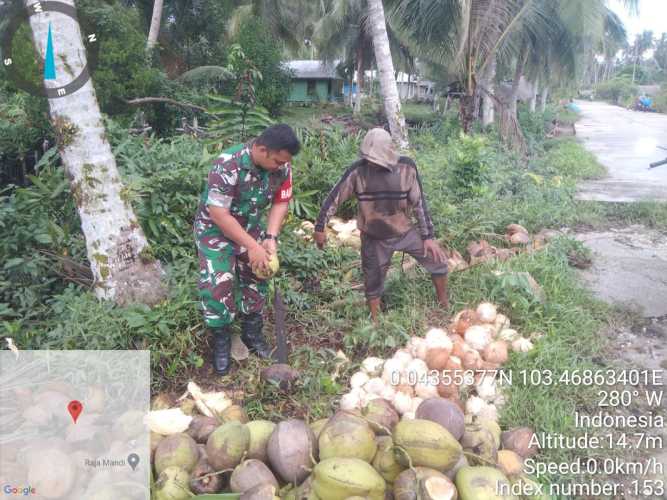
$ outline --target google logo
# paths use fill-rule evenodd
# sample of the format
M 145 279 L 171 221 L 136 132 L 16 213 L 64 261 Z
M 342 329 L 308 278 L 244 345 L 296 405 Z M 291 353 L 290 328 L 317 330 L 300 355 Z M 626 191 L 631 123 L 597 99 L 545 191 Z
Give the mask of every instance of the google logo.
M 35 488 L 30 486 L 20 487 L 15 487 L 8 484 L 3 486 L 3 493 L 10 495 L 23 496 L 27 496 L 32 494 L 36 494 Z

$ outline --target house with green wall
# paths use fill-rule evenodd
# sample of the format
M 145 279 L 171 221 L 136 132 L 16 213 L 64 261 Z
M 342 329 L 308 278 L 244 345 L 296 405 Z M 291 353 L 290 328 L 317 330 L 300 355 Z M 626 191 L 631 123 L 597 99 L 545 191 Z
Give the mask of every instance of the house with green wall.
M 292 73 L 292 78 L 290 86 L 290 94 L 288 100 L 291 103 L 311 103 L 341 101 L 343 98 L 343 79 L 337 74 L 335 62 L 326 63 L 318 60 L 294 60 L 286 62 L 286 65 Z

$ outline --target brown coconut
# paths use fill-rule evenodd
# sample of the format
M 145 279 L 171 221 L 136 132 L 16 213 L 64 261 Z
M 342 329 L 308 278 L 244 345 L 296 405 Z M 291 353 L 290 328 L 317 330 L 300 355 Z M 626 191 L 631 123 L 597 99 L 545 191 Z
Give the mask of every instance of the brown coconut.
M 434 370 L 442 370 L 446 367 L 450 354 L 450 350 L 445 348 L 431 348 L 427 350 L 426 357 L 425 361 L 429 369 Z
M 448 399 L 457 398 L 459 397 L 460 390 L 460 386 L 452 382 L 450 383 L 444 378 L 442 378 L 439 383 L 437 387 L 438 393 L 440 397 Z
M 233 493 L 241 493 L 261 484 L 271 484 L 278 487 L 278 483 L 275 477 L 269 468 L 261 461 L 254 459 L 250 459 L 244 461 L 235 468 L 230 478 L 230 487 Z
M 156 448 L 154 458 L 155 471 L 158 475 L 165 469 L 170 466 L 176 466 L 189 472 L 193 470 L 199 459 L 199 451 L 196 442 L 188 435 L 184 433 L 177 433 L 161 439 Z
M 449 431 L 456 440 L 460 440 L 463 435 L 465 428 L 465 418 L 463 413 L 455 403 L 449 400 L 441 398 L 430 398 L 423 401 L 416 410 L 415 418 L 429 420 L 439 424 Z
M 278 488 L 271 484 L 259 484 L 241 494 L 240 500 L 273 500 L 277 498 L 277 494 Z
M 478 351 L 472 350 L 468 350 L 464 355 L 462 360 L 463 368 L 466 370 L 480 370 L 482 367 L 482 360 L 481 356 Z
M 469 327 L 476 323 L 477 319 L 477 315 L 475 310 L 469 309 L 464 309 L 456 314 L 452 322 L 452 332 L 461 336 L 464 334 L 468 327 Z
M 308 476 L 309 470 L 313 465 L 313 460 L 315 453 L 316 440 L 312 431 L 304 421 L 295 419 L 289 419 L 278 424 L 271 435 L 267 447 L 268 458 L 272 469 L 283 481 L 298 484 Z
M 216 428 L 220 426 L 220 422 L 216 418 L 199 415 L 194 415 L 186 433 L 189 435 L 198 443 L 206 443 L 209 436 Z
M 529 234 L 527 229 L 524 227 L 518 224 L 509 224 L 506 228 L 506 234 L 510 236 L 517 233 L 522 233 Z
M 362 409 L 362 416 L 367 422 L 376 435 L 383 435 L 390 434 L 400 418 L 393 406 L 390 402 L 381 398 L 370 400 L 365 408 Z
M 274 364 L 261 370 L 260 375 L 261 379 L 266 382 L 276 383 L 281 390 L 285 391 L 289 390 L 298 378 L 300 373 L 295 369 L 286 364 Z
M 501 437 L 502 447 L 504 449 L 512 450 L 525 459 L 534 456 L 539 450 L 537 444 L 530 445 L 534 435 L 534 431 L 528 427 L 518 427 L 509 430 L 502 433 Z
M 529 244 L 531 240 L 529 235 L 526 233 L 521 232 L 517 232 L 510 237 L 510 242 L 515 245 L 525 245 Z
M 412 469 L 407 469 L 400 473 L 394 482 L 393 488 L 394 500 L 418 500 L 419 496 L 419 482 L 432 477 L 448 479 L 445 475 L 434 469 L 419 466 Z
M 219 474 L 213 474 L 215 471 L 208 462 L 207 460 L 200 460 L 193 470 L 190 476 L 189 485 L 192 492 L 196 494 L 209 494 L 220 492 L 224 485 L 223 475 Z
M 458 358 L 462 358 L 466 350 L 466 346 L 465 341 L 460 335 L 452 335 L 451 338 L 453 346 L 449 356 L 454 356 Z

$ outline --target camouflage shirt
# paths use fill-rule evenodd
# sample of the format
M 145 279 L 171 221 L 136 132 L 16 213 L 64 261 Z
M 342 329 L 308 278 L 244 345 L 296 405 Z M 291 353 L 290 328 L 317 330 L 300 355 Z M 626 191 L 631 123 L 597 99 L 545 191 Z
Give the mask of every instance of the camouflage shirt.
M 272 202 L 287 202 L 291 197 L 291 165 L 287 163 L 272 173 L 253 164 L 250 153 L 252 143 L 232 147 L 223 152 L 214 162 L 201 197 L 194 224 L 194 230 L 197 238 L 207 246 L 221 248 L 229 244 L 233 245 L 235 254 L 243 253 L 246 249 L 237 245 L 226 237 L 212 219 L 209 212 L 209 206 L 227 208 L 243 228 L 255 239 L 259 238 L 263 229 L 262 224 L 263 210 Z

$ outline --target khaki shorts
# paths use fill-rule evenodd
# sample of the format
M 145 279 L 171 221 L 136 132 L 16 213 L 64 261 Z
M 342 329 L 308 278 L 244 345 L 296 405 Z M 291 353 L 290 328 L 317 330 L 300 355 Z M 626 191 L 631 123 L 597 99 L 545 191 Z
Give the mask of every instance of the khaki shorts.
M 414 257 L 431 275 L 446 275 L 448 271 L 447 262 L 436 262 L 431 255 L 424 256 L 423 242 L 417 231 L 413 228 L 402 236 L 382 240 L 374 239 L 361 232 L 361 244 L 362 269 L 364 276 L 366 298 L 376 298 L 381 297 L 384 291 L 384 282 L 394 252 L 399 251 L 407 253 Z

